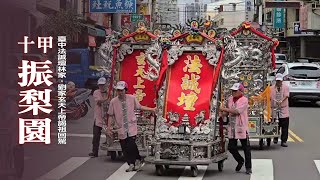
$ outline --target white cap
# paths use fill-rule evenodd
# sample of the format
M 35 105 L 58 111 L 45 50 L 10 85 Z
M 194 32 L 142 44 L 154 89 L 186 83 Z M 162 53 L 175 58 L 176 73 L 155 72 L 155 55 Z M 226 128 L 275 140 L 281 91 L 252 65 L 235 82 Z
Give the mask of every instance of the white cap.
M 117 83 L 117 84 L 115 88 L 115 89 L 122 90 L 126 88 L 128 88 L 128 86 L 126 82 L 124 81 L 120 81 L 118 82 Z
M 67 84 L 67 86 L 75 86 L 75 83 L 71 81 L 70 80 Z
M 243 92 L 244 90 L 244 86 L 240 83 L 234 83 L 232 87 L 229 89 L 234 90 L 236 91 L 239 90 Z
M 283 75 L 279 73 L 275 75 L 277 76 L 276 77 L 275 76 L 276 80 L 283 81 Z
M 69 81 L 66 86 L 67 86 L 67 90 L 70 90 L 75 89 L 75 83 L 71 81 Z
M 106 78 L 102 77 L 100 79 L 99 77 L 98 84 L 99 85 L 105 85 L 107 81 Z

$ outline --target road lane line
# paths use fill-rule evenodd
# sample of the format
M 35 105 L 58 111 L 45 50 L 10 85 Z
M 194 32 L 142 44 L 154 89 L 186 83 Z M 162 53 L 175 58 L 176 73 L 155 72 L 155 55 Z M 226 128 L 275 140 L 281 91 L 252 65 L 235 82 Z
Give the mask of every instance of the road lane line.
M 193 177 L 189 176 L 191 175 L 191 170 L 190 166 L 186 166 L 182 174 L 179 178 L 178 180 L 202 180 L 208 167 L 208 166 L 199 165 L 197 166 L 198 170 L 198 174 L 197 177 Z
M 128 172 L 124 171 L 129 167 L 127 163 L 124 164 L 116 171 L 110 176 L 105 180 L 129 180 L 138 172 L 136 171 Z M 145 165 L 143 162 L 142 167 Z
M 288 142 L 295 142 L 295 140 L 290 136 L 288 136 Z M 280 141 L 281 143 L 281 140 Z
M 273 164 L 272 159 L 252 159 L 252 171 L 253 173 L 251 175 L 250 180 L 274 180 Z
M 289 134 L 294 137 L 294 138 L 300 142 L 304 142 L 301 138 L 294 133 L 292 132 L 293 131 L 289 129 Z
M 314 162 L 316 166 L 319 173 L 320 175 L 320 160 L 314 160 Z
M 72 157 L 55 168 L 46 174 L 37 179 L 38 180 L 60 180 L 67 175 L 79 167 L 91 158 L 89 157 Z

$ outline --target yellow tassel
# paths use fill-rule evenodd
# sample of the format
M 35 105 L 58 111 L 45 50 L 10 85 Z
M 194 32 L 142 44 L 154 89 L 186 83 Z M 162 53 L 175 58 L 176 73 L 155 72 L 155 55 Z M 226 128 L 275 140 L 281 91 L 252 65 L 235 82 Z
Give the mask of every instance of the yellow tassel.
M 271 118 L 271 108 L 270 91 L 270 85 L 268 85 L 264 91 L 257 96 L 254 96 L 250 97 L 249 102 L 251 103 L 249 103 L 251 110 L 252 108 L 254 100 L 255 101 L 261 101 L 266 102 L 266 109 L 264 111 L 264 116 L 266 120 L 266 121 L 270 122 Z

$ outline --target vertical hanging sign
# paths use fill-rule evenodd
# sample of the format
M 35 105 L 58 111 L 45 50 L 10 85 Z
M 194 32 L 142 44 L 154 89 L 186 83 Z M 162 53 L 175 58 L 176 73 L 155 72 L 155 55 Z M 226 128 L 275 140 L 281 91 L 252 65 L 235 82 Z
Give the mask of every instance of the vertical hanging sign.
M 276 28 L 280 28 L 280 29 L 284 28 L 284 8 L 275 8 L 274 10 L 273 27 Z M 276 0 L 279 1 L 283 1 L 281 0 Z
M 246 21 L 253 22 L 254 14 L 254 1 L 252 0 L 245 0 L 245 17 Z

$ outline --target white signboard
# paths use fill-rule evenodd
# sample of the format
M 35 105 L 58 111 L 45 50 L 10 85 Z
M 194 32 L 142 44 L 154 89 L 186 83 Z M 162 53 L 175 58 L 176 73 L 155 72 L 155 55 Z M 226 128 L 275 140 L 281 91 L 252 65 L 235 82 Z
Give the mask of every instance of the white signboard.
M 252 0 L 245 0 L 245 11 L 246 21 L 253 22 L 254 12 L 254 1 Z

